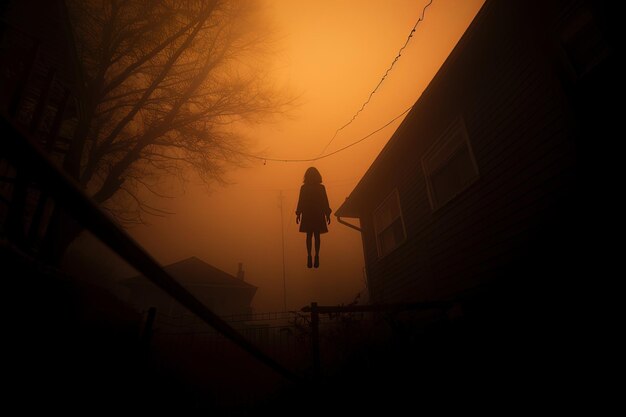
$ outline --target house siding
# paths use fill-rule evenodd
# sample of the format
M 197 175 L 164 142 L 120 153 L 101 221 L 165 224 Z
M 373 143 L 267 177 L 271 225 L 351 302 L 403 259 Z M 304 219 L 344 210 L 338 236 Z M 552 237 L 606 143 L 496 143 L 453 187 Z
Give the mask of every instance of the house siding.
M 488 1 L 474 24 L 435 78 L 374 164 L 360 185 L 369 192 L 361 199 L 363 244 L 371 299 L 376 302 L 389 302 L 446 298 L 488 282 L 502 272 L 503 267 L 524 262 L 530 244 L 549 229 L 566 194 L 571 191 L 575 161 L 575 125 L 564 93 L 554 49 L 552 25 L 540 20 L 521 2 Z M 451 201 L 435 211 L 431 211 L 421 160 L 425 151 L 458 116 L 463 117 L 479 171 L 479 179 Z M 378 256 L 372 218 L 372 211 L 394 188 L 398 189 L 407 237 L 403 245 L 382 258 Z

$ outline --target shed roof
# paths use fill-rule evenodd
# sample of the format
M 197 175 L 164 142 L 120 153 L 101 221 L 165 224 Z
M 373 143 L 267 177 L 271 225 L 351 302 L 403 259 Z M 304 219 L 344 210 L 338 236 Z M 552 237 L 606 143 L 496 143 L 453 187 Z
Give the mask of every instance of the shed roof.
M 237 288 L 256 291 L 257 287 L 246 282 L 207 263 L 196 257 L 191 257 L 166 266 L 163 268 L 184 286 L 193 286 L 222 287 Z M 141 283 L 144 279 L 142 275 L 138 275 L 127 280 L 126 282 L 131 285 Z

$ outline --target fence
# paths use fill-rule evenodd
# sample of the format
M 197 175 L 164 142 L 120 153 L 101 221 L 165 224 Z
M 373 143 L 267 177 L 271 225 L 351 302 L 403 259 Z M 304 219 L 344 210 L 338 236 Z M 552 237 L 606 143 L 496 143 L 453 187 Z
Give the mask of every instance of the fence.
M 331 374 L 356 356 L 377 346 L 386 345 L 400 338 L 404 341 L 417 337 L 424 328 L 439 321 L 448 321 L 450 309 L 456 305 L 452 302 L 322 306 L 314 302 L 298 311 L 231 315 L 221 317 L 258 348 L 300 374 L 315 377 Z M 152 313 L 146 311 L 145 332 L 152 335 L 150 343 L 161 355 L 172 358 L 188 356 L 184 353 L 193 345 L 202 346 L 202 354 L 217 357 L 224 355 L 225 339 L 223 335 L 205 326 L 198 318 L 190 314 L 185 314 L 174 316 L 151 309 Z
M 221 316 L 221 318 L 255 346 L 280 363 L 301 375 L 311 374 L 311 335 L 310 320 L 307 314 L 292 311 L 290 312 L 275 312 Z M 146 329 L 143 331 L 152 335 L 150 342 L 152 348 L 170 357 L 180 357 L 185 356 L 183 352 L 191 345 L 202 345 L 202 355 L 217 356 L 224 355 L 224 350 L 229 348 L 227 340 L 222 334 L 207 326 L 195 316 L 191 314 L 172 316 L 156 311 L 154 321 L 149 321 L 146 313 Z

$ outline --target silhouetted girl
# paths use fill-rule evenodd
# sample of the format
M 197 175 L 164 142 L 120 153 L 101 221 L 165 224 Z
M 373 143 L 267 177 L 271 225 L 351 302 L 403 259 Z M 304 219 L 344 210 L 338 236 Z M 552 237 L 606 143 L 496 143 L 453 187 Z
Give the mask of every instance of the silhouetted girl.
M 308 256 L 307 261 L 307 267 L 319 267 L 320 234 L 328 232 L 327 224 L 330 224 L 330 213 L 331 213 L 325 188 L 322 184 L 322 176 L 315 167 L 311 167 L 306 170 L 304 177 L 303 185 L 301 186 L 296 214 L 296 223 L 300 224 L 299 232 L 306 233 L 306 244 Z M 315 259 L 313 264 L 311 255 L 312 241 L 312 236 L 315 237 Z

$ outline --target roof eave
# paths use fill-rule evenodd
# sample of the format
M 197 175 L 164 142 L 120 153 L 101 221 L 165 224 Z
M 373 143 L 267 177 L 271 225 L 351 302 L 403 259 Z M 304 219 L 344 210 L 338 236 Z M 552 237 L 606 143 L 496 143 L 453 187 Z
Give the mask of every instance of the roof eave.
M 344 202 L 334 213 L 336 217 L 356 218 L 360 218 L 360 212 L 354 200 L 349 197 L 347 197 Z

